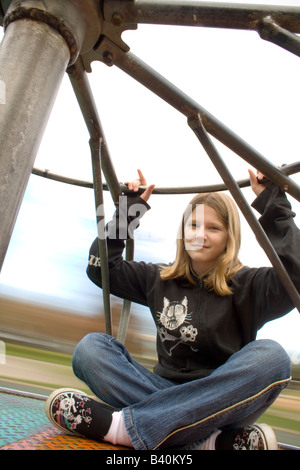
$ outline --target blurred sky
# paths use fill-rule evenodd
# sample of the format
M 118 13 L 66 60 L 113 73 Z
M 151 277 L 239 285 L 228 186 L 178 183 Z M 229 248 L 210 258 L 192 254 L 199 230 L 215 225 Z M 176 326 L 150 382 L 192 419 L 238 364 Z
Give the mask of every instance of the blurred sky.
M 137 31 L 124 32 L 123 38 L 133 52 L 219 119 L 276 165 L 299 161 L 299 120 L 300 98 L 299 94 L 300 68 L 299 58 L 261 39 L 256 32 L 201 28 L 141 25 Z M 53 305 L 63 310 L 93 315 L 99 308 L 99 289 L 92 285 L 85 275 L 89 246 L 96 235 L 95 212 L 92 190 L 75 187 L 31 176 L 0 278 L 0 295 Z M 141 168 L 149 182 L 161 186 L 199 185 L 222 182 L 183 116 L 115 67 L 108 67 L 101 63 L 93 63 L 89 78 L 119 182 L 135 177 L 137 168 Z M 70 83 L 66 74 L 61 87 L 35 163 L 36 167 L 80 179 L 92 180 L 88 134 Z M 181 213 L 192 196 L 151 196 L 152 209 L 145 217 L 137 235 L 136 258 L 157 261 L 173 261 L 176 233 Z M 294 311 L 284 318 L 268 324 L 258 335 L 274 338 L 288 348 L 299 348 L 300 314 Z M 264 253 L 258 246 L 248 225 L 243 220 L 243 240 L 241 259 L 245 265 L 258 266 L 270 264 Z M 247 178 L 249 165 L 220 144 L 216 144 L 236 180 Z M 276 1 L 255 1 L 256 4 L 292 5 L 299 6 L 299 1 Z M 107 219 L 113 214 L 113 206 L 110 195 L 105 193 L 105 209 Z M 289 197 L 297 216 L 296 220 L 299 226 L 300 203 Z M 251 203 L 255 197 L 250 189 L 244 189 L 247 198 Z M 300 184 L 300 174 L 294 178 Z

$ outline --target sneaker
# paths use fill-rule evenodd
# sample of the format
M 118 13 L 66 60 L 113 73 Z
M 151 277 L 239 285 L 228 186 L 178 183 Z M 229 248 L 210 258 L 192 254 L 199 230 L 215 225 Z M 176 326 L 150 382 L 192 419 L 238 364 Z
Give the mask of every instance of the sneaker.
M 218 450 L 277 450 L 278 446 L 276 436 L 271 427 L 265 424 L 255 424 L 237 430 L 229 431 L 224 431 L 217 437 L 216 448 Z
M 51 393 L 45 404 L 45 411 L 48 418 L 51 423 L 58 428 L 68 434 L 88 437 L 93 439 L 100 440 L 107 434 L 112 420 L 112 414 L 116 409 L 88 396 L 87 394 L 79 390 L 62 388 Z

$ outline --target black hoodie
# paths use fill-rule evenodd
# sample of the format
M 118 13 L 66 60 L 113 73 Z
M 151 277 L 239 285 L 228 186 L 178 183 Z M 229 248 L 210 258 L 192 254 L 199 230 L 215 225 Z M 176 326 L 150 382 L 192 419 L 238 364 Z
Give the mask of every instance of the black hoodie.
M 128 197 L 128 212 L 137 202 L 140 212 L 139 216 L 119 217 L 118 209 L 113 219 L 107 226 L 107 238 L 111 294 L 149 307 L 157 328 L 157 343 L 158 363 L 154 369 L 154 373 L 179 383 L 206 376 L 226 361 L 231 355 L 256 338 L 257 331 L 267 322 L 280 317 L 292 310 L 294 306 L 273 267 L 252 268 L 243 266 L 229 282 L 233 293 L 222 297 L 206 289 L 201 280 L 195 286 L 184 280 L 162 280 L 160 276 L 160 264 L 131 261 L 125 261 L 122 256 L 125 244 L 123 239 L 118 238 L 120 232 L 127 234 L 127 228 L 137 228 L 139 218 L 150 208 L 139 196 Z M 284 193 L 276 186 L 271 184 L 257 197 L 252 205 L 261 215 L 259 220 L 299 292 L 300 290 L 300 232 L 293 220 L 295 215 Z M 97 238 L 91 247 L 87 274 L 94 283 L 101 288 L 101 272 Z

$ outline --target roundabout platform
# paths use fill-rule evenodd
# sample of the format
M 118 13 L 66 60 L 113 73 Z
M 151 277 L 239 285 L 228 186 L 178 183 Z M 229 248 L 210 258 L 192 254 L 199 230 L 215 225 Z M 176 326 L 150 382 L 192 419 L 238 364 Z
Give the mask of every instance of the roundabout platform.
M 89 451 L 96 450 L 109 451 L 115 453 L 117 451 L 126 451 L 125 454 L 129 453 L 134 450 L 127 448 L 76 436 L 70 436 L 55 428 L 49 421 L 44 410 L 44 405 L 48 395 L 41 395 L 34 393 L 0 387 L 0 451 L 9 450 L 52 450 L 56 451 L 61 450 L 84 450 Z M 297 443 L 287 444 L 278 443 L 278 450 L 300 450 L 299 443 L 299 432 L 296 436 Z M 296 435 L 291 434 L 287 436 L 289 441 L 293 439 Z M 282 437 L 280 431 L 276 430 L 277 437 Z
M 126 448 L 112 445 L 74 436 L 67 435 L 54 428 L 48 420 L 44 411 L 44 403 L 47 397 L 31 394 L 20 395 L 18 391 L 9 390 L 8 392 L 0 391 L 0 450 L 104 450 L 108 451 L 121 450 L 126 450 Z

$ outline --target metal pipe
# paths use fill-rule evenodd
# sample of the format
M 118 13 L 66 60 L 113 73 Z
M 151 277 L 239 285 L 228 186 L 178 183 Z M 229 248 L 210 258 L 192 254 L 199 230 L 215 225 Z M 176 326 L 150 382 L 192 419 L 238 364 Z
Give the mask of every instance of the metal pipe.
M 219 183 L 220 184 L 197 186 L 167 187 L 154 187 L 153 194 L 161 195 L 166 194 L 188 194 L 223 191 L 228 189 L 225 184 Z M 67 184 L 93 189 L 93 181 L 81 180 L 50 172 L 49 170 L 44 170 L 34 167 L 32 173 L 35 175 Z M 300 172 L 300 162 L 296 162 L 291 164 L 285 165 L 280 168 L 280 171 L 287 176 Z M 246 179 L 235 181 L 240 188 L 250 187 L 250 181 L 247 177 Z M 128 187 L 124 184 L 120 182 L 120 190 L 124 193 L 129 192 Z M 108 192 L 109 188 L 107 184 L 103 183 L 103 190 Z M 140 186 L 139 192 L 145 191 L 145 187 Z
M 91 138 L 101 138 L 102 142 L 101 157 L 101 161 L 102 169 L 113 199 L 114 203 L 118 204 L 119 197 L 122 193 L 117 178 L 115 170 L 112 163 L 107 143 L 92 93 L 88 78 L 80 58 L 79 58 L 75 64 L 68 68 L 68 74 L 83 116 L 89 133 Z
M 104 14 L 107 19 L 117 20 L 131 24 L 153 24 L 170 25 L 197 26 L 251 30 L 256 30 L 263 18 L 271 15 L 274 21 L 292 32 L 300 33 L 300 8 L 292 6 L 280 6 L 248 4 L 242 5 L 238 3 L 229 3 L 175 0 L 170 1 L 152 0 L 111 0 L 108 2 L 104 2 Z
M 106 238 L 102 236 L 105 232 L 105 226 L 104 205 L 102 185 L 101 164 L 101 154 L 102 140 L 99 138 L 91 138 L 90 143 L 92 162 L 95 201 L 96 217 L 98 236 L 98 245 L 101 262 L 101 269 L 102 287 L 104 310 L 105 323 L 106 333 L 112 335 L 112 317 L 110 303 L 109 276 Z
M 94 100 L 86 72 L 80 59 L 78 59 L 76 63 L 68 69 L 69 76 L 84 118 L 92 141 L 100 138 L 101 142 L 101 146 L 100 161 L 96 155 L 93 156 L 93 164 L 94 182 L 93 186 L 95 191 L 96 207 L 104 203 L 102 192 L 105 188 L 109 189 L 115 205 L 119 205 L 119 198 L 122 193 L 122 189 L 117 177 L 111 160 L 107 143 Z M 107 246 L 105 240 L 100 240 L 98 236 L 99 250 L 101 261 L 101 268 L 103 287 L 103 295 L 106 331 L 108 334 L 112 334 L 112 316 L 109 295 L 109 278 L 108 269 Z M 130 316 L 131 302 L 125 299 L 123 305 L 118 329 L 117 338 L 121 343 L 125 342 Z M 126 241 L 126 260 L 133 260 L 134 256 L 134 240 L 130 239 Z M 97 174 L 102 170 L 105 176 L 108 185 L 102 184 L 101 175 Z M 96 221 L 101 224 L 100 232 L 104 233 L 105 227 L 104 219 Z
M 5 85 L 5 104 L 0 105 L 0 218 L 1 222 L 0 235 L 0 271 L 2 266 L 13 229 L 43 133 L 53 104 L 64 73 L 70 59 L 70 50 L 63 37 L 56 31 L 45 23 L 38 23 L 27 19 L 8 24 L 0 49 L 0 79 Z
M 168 103 L 188 118 L 200 113 L 203 124 L 206 130 L 213 136 L 254 167 L 260 171 L 283 190 L 291 195 L 300 202 L 300 188 L 297 184 L 282 173 L 272 163 L 267 160 L 258 152 L 201 106 L 191 98 L 129 51 L 127 54 L 105 37 L 96 51 L 101 61 L 105 62 L 105 58 L 109 56 L 110 61 L 109 65 L 115 65 L 136 80 L 142 84 L 162 99 Z
M 247 201 L 239 188 L 208 135 L 204 127 L 199 114 L 191 118 L 188 121 L 190 126 L 203 146 L 207 153 L 223 180 L 252 229 L 258 241 L 264 250 L 269 259 L 276 270 L 282 283 L 298 311 L 300 312 L 300 296 L 296 288 L 292 282 L 285 268 L 263 229 L 254 215 Z
M 300 38 L 295 34 L 290 32 L 276 24 L 273 20 L 271 16 L 263 20 L 260 25 L 258 29 L 259 34 L 262 39 L 269 41 L 298 56 L 300 56 Z
M 4 20 L 5 32 L 0 48 L 0 83 L 5 85 L 5 103 L 0 105 L 0 218 L 1 222 L 0 235 L 0 270 L 1 270 L 13 229 L 43 133 L 64 74 L 68 65 L 76 60 L 83 46 L 87 48 L 94 44 L 98 38 L 101 19 L 96 13 L 100 5 L 99 0 L 63 0 L 46 0 L 42 2 L 35 0 L 12 0 Z M 88 30 L 88 23 L 92 24 Z
M 112 335 L 112 315 L 110 301 L 109 278 L 108 259 L 106 239 L 102 238 L 105 230 L 104 204 L 103 195 L 104 184 L 103 186 L 101 172 L 103 171 L 113 200 L 116 206 L 119 204 L 119 198 L 122 193 L 110 156 L 108 147 L 89 83 L 87 75 L 79 58 L 75 64 L 68 69 L 68 74 L 84 118 L 90 137 L 90 143 L 92 154 L 93 180 L 93 186 L 95 194 L 95 201 L 97 217 L 98 241 L 99 253 L 101 261 L 101 273 L 105 323 L 106 333 Z M 120 327 L 118 330 L 118 336 L 120 341 L 124 342 L 125 340 L 130 313 L 131 303 L 124 300 L 120 323 Z M 98 213 L 99 207 L 103 208 L 102 214 Z M 101 141 L 101 152 L 99 146 Z

